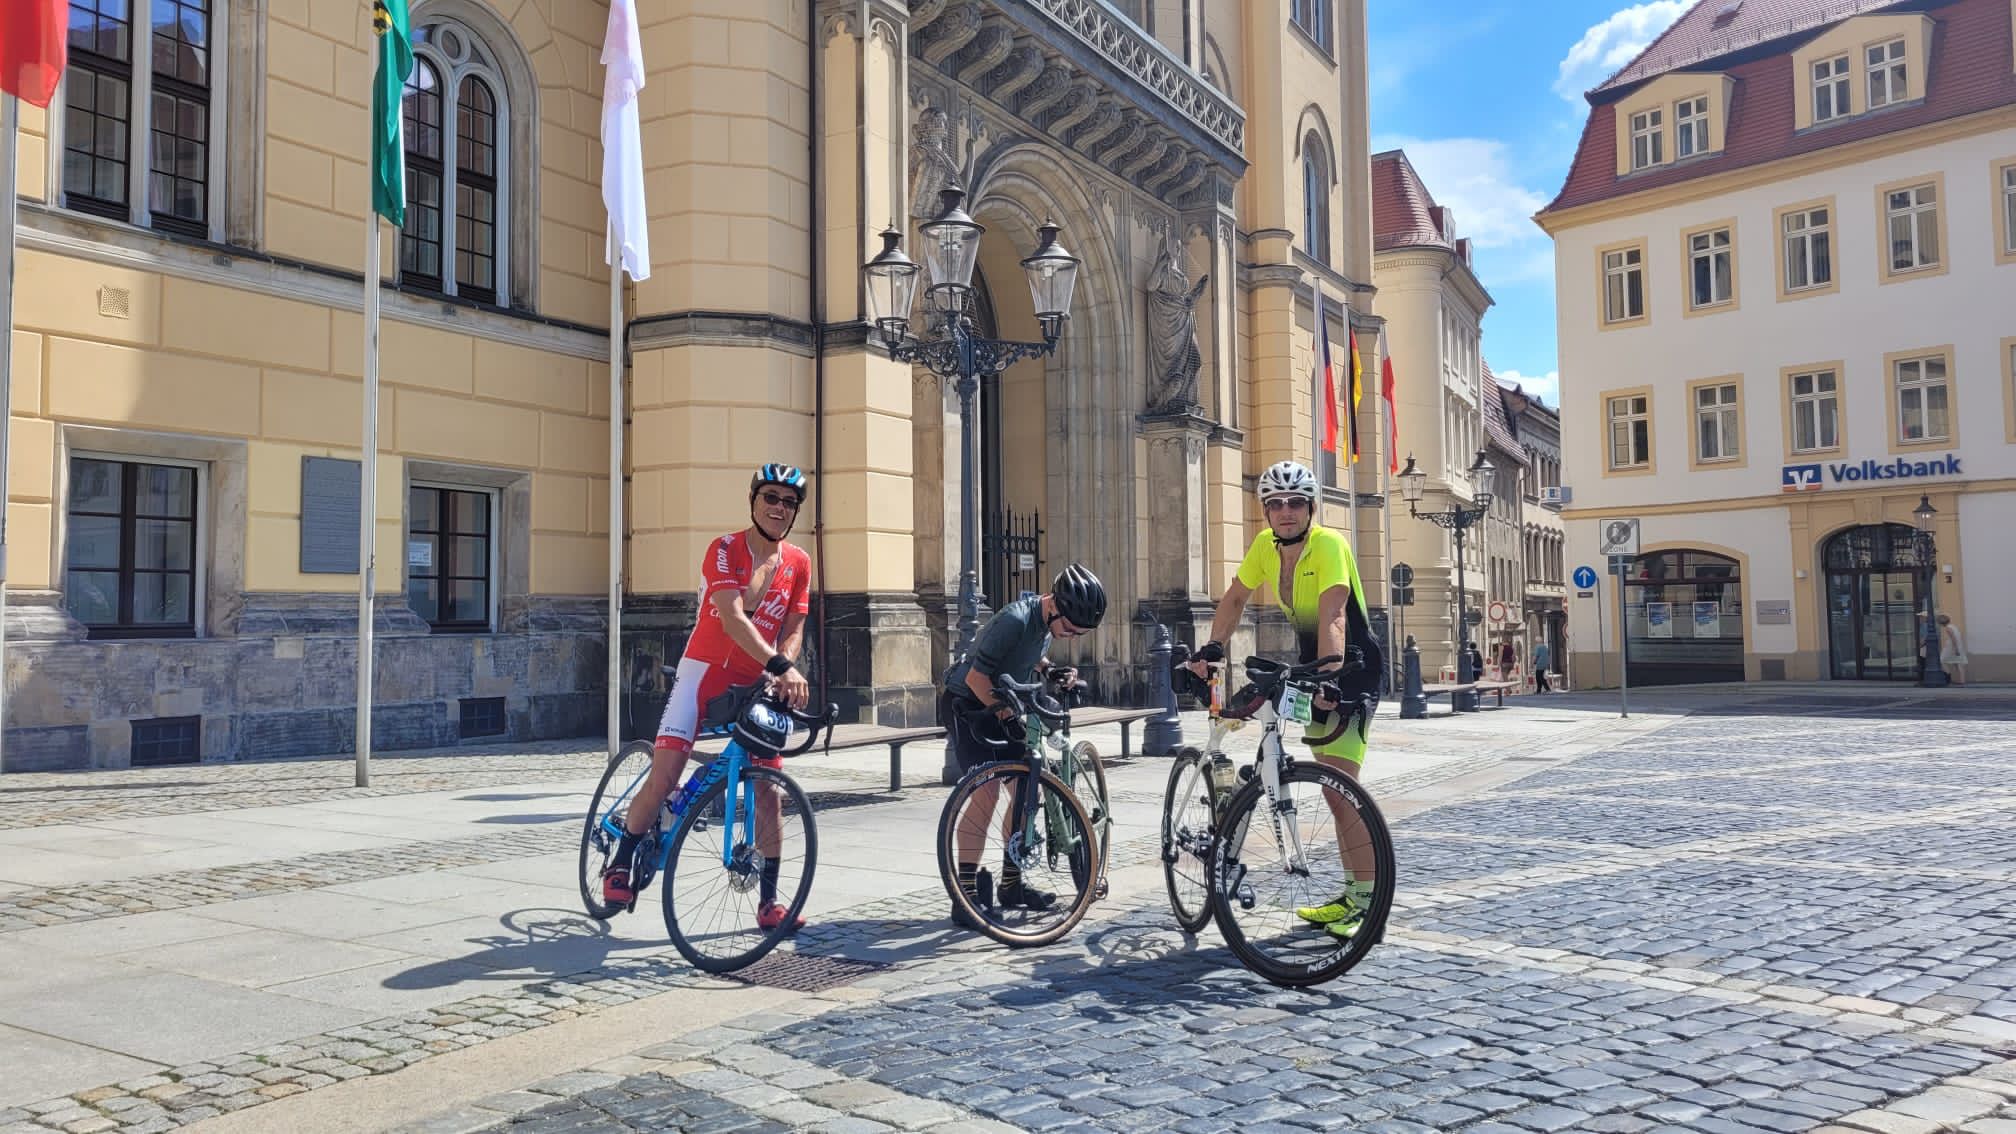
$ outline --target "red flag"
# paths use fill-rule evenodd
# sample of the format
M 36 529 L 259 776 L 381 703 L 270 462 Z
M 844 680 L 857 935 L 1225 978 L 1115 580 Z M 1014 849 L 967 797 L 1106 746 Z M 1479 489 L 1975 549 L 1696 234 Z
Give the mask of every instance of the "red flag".
M 1395 380 L 1390 354 L 1383 359 L 1382 371 L 1381 392 L 1386 404 L 1386 413 L 1388 428 L 1389 462 L 1389 472 L 1397 472 L 1400 466 L 1397 458 L 1398 448 L 1397 411 Z
M 1324 299 L 1319 289 L 1316 298 L 1316 320 L 1318 336 L 1318 348 L 1317 363 L 1323 378 L 1324 430 L 1323 450 L 1334 454 L 1338 451 L 1339 427 L 1337 407 L 1337 394 L 1327 335 L 1327 318 Z
M 67 0 L 9 0 L 0 16 L 0 89 L 34 105 L 46 108 L 55 94 L 66 60 Z

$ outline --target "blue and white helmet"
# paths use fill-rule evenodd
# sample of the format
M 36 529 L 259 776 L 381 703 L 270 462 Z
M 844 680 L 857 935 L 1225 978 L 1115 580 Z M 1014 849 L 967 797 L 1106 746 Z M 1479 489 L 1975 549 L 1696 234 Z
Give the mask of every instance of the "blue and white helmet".
M 1258 479 L 1257 494 L 1262 503 L 1271 498 L 1283 496 L 1297 496 L 1313 501 L 1318 497 L 1318 482 L 1312 470 L 1294 460 L 1283 460 L 1272 465 L 1264 471 Z
M 762 465 L 751 479 L 750 493 L 752 500 L 763 485 L 778 485 L 795 489 L 801 503 L 809 494 L 808 479 L 802 469 L 793 465 L 772 462 Z

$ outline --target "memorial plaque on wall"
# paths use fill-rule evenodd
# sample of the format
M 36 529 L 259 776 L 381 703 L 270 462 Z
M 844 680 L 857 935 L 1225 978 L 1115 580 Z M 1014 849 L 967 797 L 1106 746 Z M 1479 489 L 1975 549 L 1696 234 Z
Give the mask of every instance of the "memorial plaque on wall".
M 300 571 L 305 574 L 321 573 L 354 574 L 359 572 L 361 465 L 360 461 L 315 457 L 303 457 L 301 487 Z
M 1756 600 L 1757 621 L 1758 625 L 1789 625 L 1791 621 L 1790 600 Z

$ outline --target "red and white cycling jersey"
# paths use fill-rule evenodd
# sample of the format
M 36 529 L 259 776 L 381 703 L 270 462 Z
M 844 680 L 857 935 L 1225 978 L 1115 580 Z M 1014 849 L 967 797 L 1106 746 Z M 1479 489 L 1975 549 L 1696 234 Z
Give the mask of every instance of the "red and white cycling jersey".
M 682 658 L 722 669 L 730 684 L 744 684 L 760 674 L 767 659 L 751 657 L 730 639 L 712 599 L 722 590 L 746 591 L 756 568 L 744 531 L 722 536 L 710 545 L 703 559 L 697 623 Z M 787 542 L 779 546 L 779 562 L 760 600 L 751 606 L 745 595 L 744 610 L 765 641 L 775 645 L 788 614 L 809 614 L 810 558 L 803 549 Z

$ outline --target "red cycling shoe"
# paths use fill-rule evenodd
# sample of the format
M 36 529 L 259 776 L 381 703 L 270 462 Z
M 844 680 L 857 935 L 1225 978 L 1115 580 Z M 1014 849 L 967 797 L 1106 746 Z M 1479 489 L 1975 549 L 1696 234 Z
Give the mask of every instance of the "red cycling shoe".
M 621 866 L 609 866 L 602 875 L 603 893 L 605 903 L 627 909 L 635 902 L 636 896 L 629 868 Z
M 774 903 L 763 906 L 758 912 L 758 927 L 767 932 L 775 929 L 784 922 L 787 912 L 786 908 Z M 794 919 L 786 932 L 794 933 L 806 926 L 806 920 L 801 916 Z

